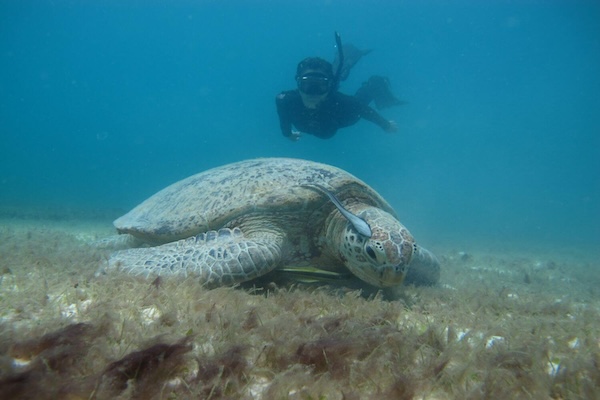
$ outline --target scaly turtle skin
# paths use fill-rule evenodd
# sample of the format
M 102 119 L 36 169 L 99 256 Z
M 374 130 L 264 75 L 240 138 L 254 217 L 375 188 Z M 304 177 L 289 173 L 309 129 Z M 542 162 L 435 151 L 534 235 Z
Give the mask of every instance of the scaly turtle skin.
M 231 285 L 253 279 L 281 267 L 298 267 L 309 266 L 331 271 L 347 270 L 367 283 L 379 287 L 387 287 L 402 284 L 410 265 L 416 269 L 418 283 L 435 284 L 439 277 L 439 264 L 435 256 L 416 244 L 411 234 L 398 220 L 393 209 L 382 197 L 366 184 L 343 170 L 328 165 L 298 159 L 267 158 L 243 161 L 208 170 L 175 183 L 160 191 L 114 222 L 119 233 L 129 234 L 154 246 L 117 251 L 109 258 L 107 270 L 118 269 L 134 275 L 157 276 L 193 276 L 203 284 L 212 286 Z M 371 228 L 371 237 L 361 235 L 336 207 L 323 190 L 333 194 L 346 210 L 364 220 Z

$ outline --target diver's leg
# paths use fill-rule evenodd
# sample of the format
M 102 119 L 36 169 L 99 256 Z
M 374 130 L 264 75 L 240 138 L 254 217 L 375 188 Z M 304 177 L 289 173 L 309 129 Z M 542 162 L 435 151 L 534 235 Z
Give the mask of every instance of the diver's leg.
M 373 97 L 372 90 L 369 84 L 369 81 L 365 82 L 363 82 L 361 86 L 357 91 L 354 96 L 356 98 L 362 103 L 368 105 L 373 101 Z
M 357 99 L 365 104 L 369 104 L 373 100 L 377 108 L 382 109 L 397 105 L 403 104 L 403 102 L 396 98 L 391 91 L 389 80 L 384 77 L 375 75 L 370 77 L 368 81 L 364 82 L 354 95 Z

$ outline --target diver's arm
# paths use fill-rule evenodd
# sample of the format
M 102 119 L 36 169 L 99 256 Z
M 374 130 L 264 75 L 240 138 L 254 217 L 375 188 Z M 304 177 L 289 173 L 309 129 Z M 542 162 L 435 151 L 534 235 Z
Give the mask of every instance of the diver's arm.
M 294 112 L 293 100 L 290 102 L 290 96 L 294 93 L 290 91 L 280 93 L 276 98 L 276 106 L 279 118 L 281 133 L 282 131 L 283 136 L 293 141 L 299 140 L 300 136 L 300 132 L 293 129 L 293 121 L 292 116 Z
M 289 116 L 289 109 L 288 111 L 289 103 L 285 102 L 286 93 L 280 93 L 276 98 L 276 105 L 279 118 L 280 126 L 281 131 L 283 135 L 293 141 L 298 140 L 299 134 L 292 129 L 292 122 Z
M 397 124 L 393 121 L 388 120 L 383 117 L 371 107 L 365 105 L 361 112 L 361 117 L 378 125 L 384 130 L 389 133 L 394 132 L 398 130 Z

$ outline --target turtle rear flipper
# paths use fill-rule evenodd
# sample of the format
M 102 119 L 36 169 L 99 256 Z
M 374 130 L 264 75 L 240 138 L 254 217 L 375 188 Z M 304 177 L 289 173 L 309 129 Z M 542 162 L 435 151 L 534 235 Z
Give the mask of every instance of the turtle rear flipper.
M 201 283 L 210 286 L 232 285 L 256 278 L 276 268 L 281 263 L 281 251 L 284 235 L 273 232 L 261 232 L 255 233 L 248 239 L 239 228 L 206 232 L 190 238 L 154 247 L 130 249 L 116 252 L 110 258 L 108 262 L 108 269 L 117 269 L 133 275 L 152 276 L 166 276 L 197 277 Z

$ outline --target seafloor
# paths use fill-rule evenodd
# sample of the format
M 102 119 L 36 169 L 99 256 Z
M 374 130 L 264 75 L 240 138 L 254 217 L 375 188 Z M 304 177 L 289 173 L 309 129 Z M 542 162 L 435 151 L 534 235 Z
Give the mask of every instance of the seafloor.
M 440 286 L 433 287 L 404 287 L 382 294 L 362 292 L 342 286 L 330 287 L 267 285 L 263 287 L 205 289 L 193 281 L 140 281 L 123 275 L 95 276 L 98 266 L 109 254 L 95 243 L 114 232 L 108 216 L 3 209 L 0 218 L 0 399 L 491 399 L 600 399 L 600 263 L 597 256 L 568 245 L 548 250 L 529 248 L 514 251 L 511 246 L 455 245 L 451 243 L 430 247 L 444 261 Z

